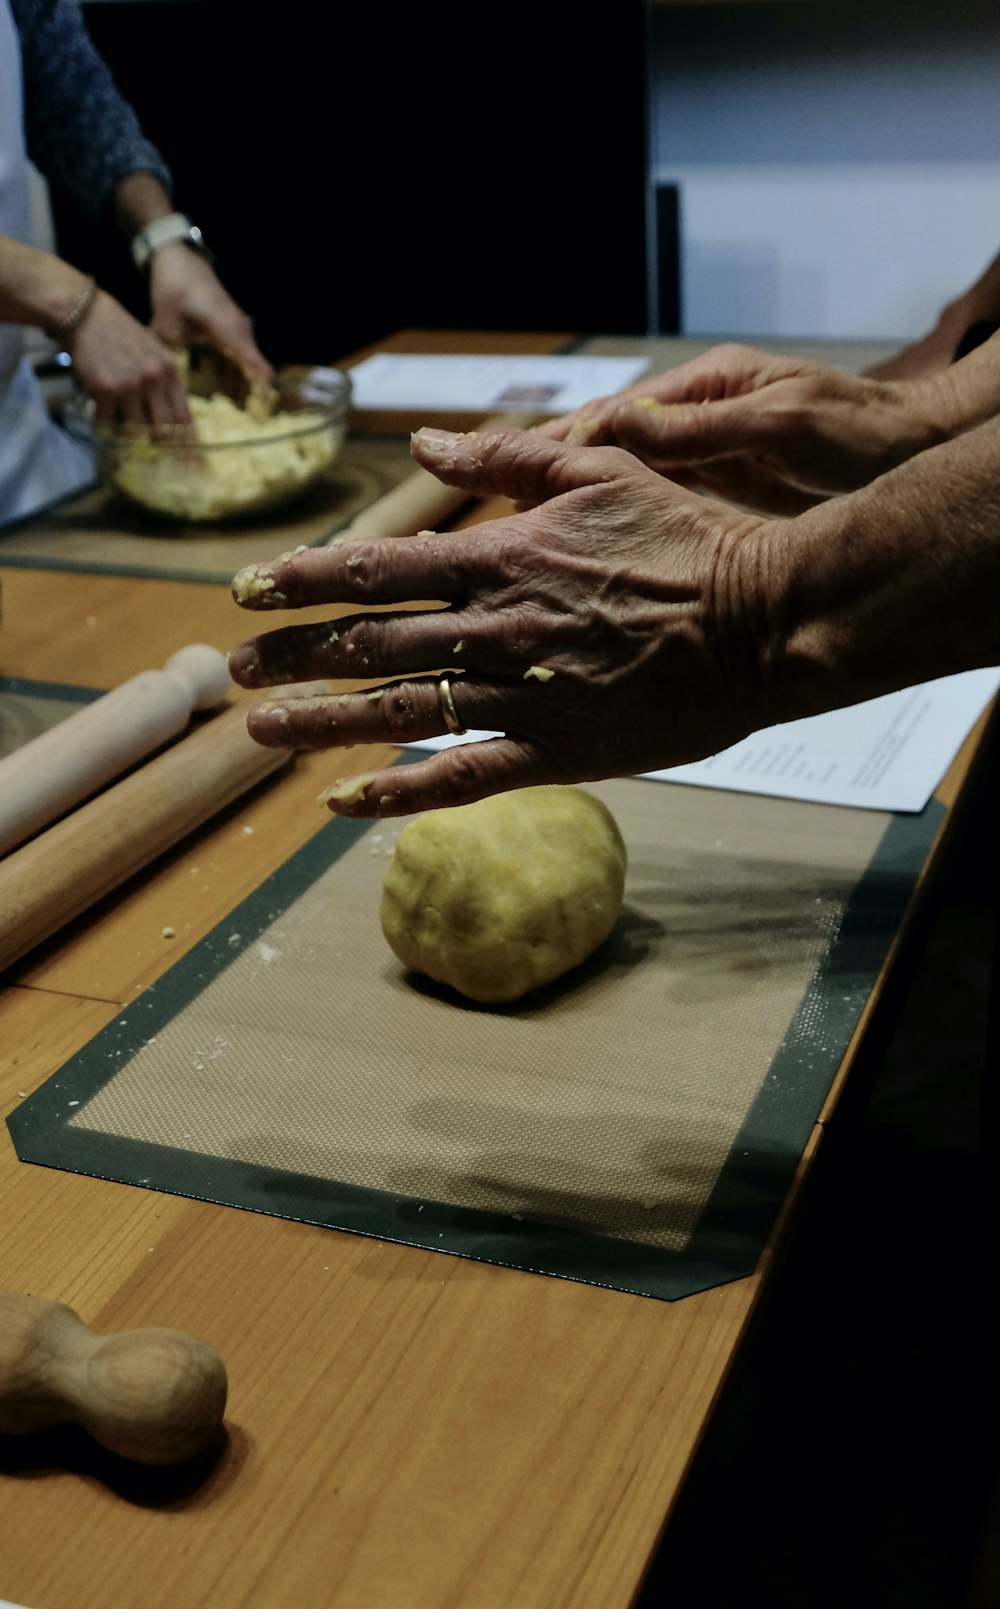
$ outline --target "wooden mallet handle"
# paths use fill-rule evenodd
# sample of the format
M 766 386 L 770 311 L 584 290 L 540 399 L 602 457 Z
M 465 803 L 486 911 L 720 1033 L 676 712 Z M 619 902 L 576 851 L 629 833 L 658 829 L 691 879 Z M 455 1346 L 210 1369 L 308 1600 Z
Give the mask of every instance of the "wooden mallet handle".
M 182 1331 L 165 1328 L 136 1329 L 103 1338 L 93 1333 L 72 1309 L 58 1302 L 0 1290 L 0 1433 L 21 1435 L 64 1423 L 78 1423 L 106 1448 L 119 1455 L 149 1465 L 173 1465 L 189 1459 L 207 1446 L 222 1421 L 227 1397 L 227 1371 L 216 1349 Z

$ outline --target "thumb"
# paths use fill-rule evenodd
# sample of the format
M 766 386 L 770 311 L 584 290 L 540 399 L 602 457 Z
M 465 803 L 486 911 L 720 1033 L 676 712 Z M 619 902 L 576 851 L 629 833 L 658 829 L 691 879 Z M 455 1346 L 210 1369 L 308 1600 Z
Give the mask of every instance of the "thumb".
M 647 472 L 632 456 L 616 448 L 590 448 L 544 438 L 533 430 L 454 433 L 426 427 L 416 430 L 411 439 L 411 456 L 446 484 L 459 487 L 481 496 L 503 496 L 533 506 L 576 489 L 625 478 Z

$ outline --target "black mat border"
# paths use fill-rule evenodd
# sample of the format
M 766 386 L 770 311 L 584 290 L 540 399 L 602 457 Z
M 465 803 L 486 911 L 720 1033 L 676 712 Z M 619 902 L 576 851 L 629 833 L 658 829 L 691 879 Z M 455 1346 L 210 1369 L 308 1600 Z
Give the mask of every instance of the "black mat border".
M 104 695 L 105 690 L 74 684 L 58 683 L 0 675 L 0 696 L 4 695 L 62 701 L 67 703 L 82 704 L 93 702 Z
M 93 1097 L 152 1035 L 160 1031 L 377 822 L 334 817 L 207 936 L 58 1070 L 6 1120 L 20 1160 L 490 1263 L 670 1301 L 748 1275 L 755 1268 L 853 1033 L 947 812 L 933 798 L 920 814 L 894 815 L 848 903 L 837 935 L 817 969 L 684 1251 L 666 1251 L 584 1231 L 347 1184 L 68 1127 L 77 1107 Z M 421 757 L 411 753 L 399 757 L 404 764 Z M 650 781 L 648 787 L 684 786 Z

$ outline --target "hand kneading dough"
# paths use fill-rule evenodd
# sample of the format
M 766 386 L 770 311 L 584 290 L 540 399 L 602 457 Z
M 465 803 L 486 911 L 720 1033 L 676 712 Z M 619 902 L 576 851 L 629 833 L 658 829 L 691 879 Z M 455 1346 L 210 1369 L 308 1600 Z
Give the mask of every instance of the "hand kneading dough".
M 541 786 L 509 792 L 465 806 L 426 812 L 401 832 L 385 878 L 381 910 L 382 931 L 402 963 L 482 1003 L 511 1002 L 582 963 L 609 935 L 622 905 L 627 852 L 610 811 L 594 796 L 574 786 Z

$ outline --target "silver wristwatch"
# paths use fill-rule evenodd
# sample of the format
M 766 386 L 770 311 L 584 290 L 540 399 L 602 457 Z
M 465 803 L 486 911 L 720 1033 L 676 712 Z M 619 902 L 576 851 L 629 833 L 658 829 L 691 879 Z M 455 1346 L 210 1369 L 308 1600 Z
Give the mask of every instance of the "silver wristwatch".
M 200 230 L 185 214 L 173 212 L 153 221 L 135 234 L 131 241 L 131 253 L 136 268 L 141 272 L 147 268 L 150 258 L 162 246 L 174 243 L 182 243 L 206 258 L 209 262 L 213 261 L 212 255 L 205 243 Z

